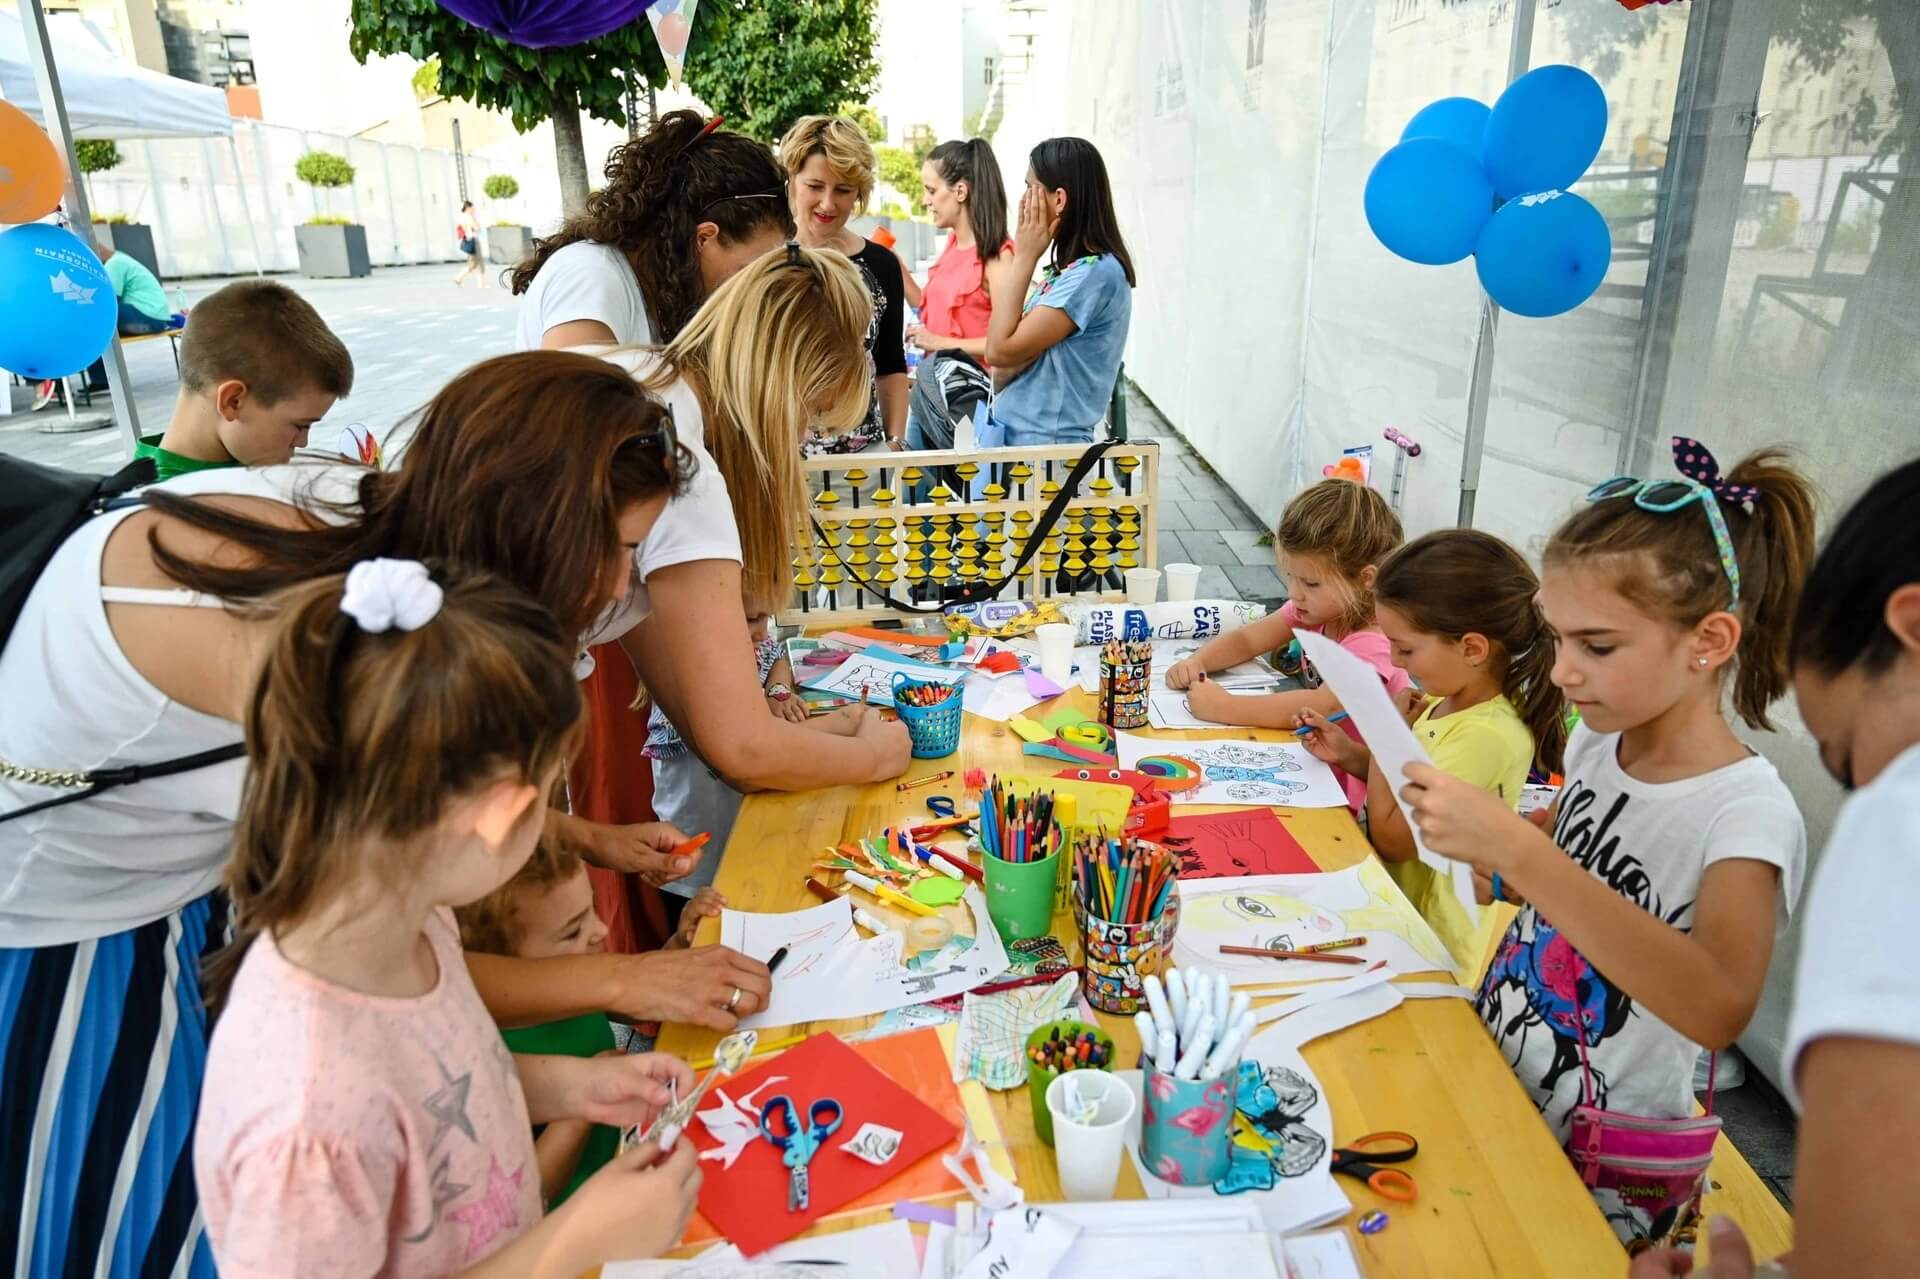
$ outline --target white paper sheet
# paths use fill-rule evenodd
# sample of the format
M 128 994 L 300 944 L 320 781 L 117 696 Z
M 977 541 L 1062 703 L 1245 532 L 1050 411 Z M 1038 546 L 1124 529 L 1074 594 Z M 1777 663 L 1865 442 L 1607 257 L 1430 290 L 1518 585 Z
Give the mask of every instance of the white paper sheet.
M 1040 701 L 1030 693 L 1022 673 L 1018 671 L 998 676 L 991 676 L 984 672 L 977 672 L 968 676 L 963 689 L 964 708 L 966 712 L 999 722 L 1005 722 Z
M 1206 780 L 1200 788 L 1174 793 L 1175 806 L 1186 804 L 1255 805 L 1314 808 L 1346 806 L 1346 791 L 1330 767 L 1297 744 L 1220 738 L 1210 739 L 1160 740 L 1122 732 L 1116 734 L 1120 768 L 1132 770 L 1143 756 L 1176 756 L 1201 766 Z
M 1352 971 L 1339 966 L 1220 954 L 1222 944 L 1260 949 L 1290 949 L 1357 936 L 1369 939 L 1341 954 L 1385 963 L 1396 972 L 1454 972 L 1454 962 L 1445 946 L 1377 861 L 1371 858 L 1339 871 L 1179 882 L 1181 920 L 1174 947 L 1175 963 L 1223 971 L 1234 986 L 1348 977 Z
M 1335 1230 L 1293 1235 L 1282 1240 L 1283 1254 L 1291 1279 L 1363 1279 L 1350 1242 L 1344 1232 Z
M 1438 856 L 1425 845 L 1411 811 L 1400 796 L 1406 764 L 1431 762 L 1373 667 L 1323 636 L 1303 631 L 1297 633 L 1309 660 L 1355 722 L 1375 762 L 1389 782 L 1411 830 L 1420 860 L 1449 881 L 1470 922 L 1480 918 L 1469 864 Z
M 1273 690 L 1283 678 L 1262 660 L 1257 658 L 1221 671 L 1209 673 L 1209 680 L 1232 692 L 1251 692 Z M 1175 665 L 1198 652 L 1203 645 L 1190 641 L 1155 641 L 1154 646 L 1154 682 L 1156 688 L 1169 689 L 1165 674 Z
M 1256 1205 L 1243 1198 L 1201 1200 L 1135 1200 L 1039 1204 L 994 1214 L 988 1225 L 1004 1253 L 1011 1241 L 1024 1237 L 1033 1221 L 1044 1220 L 1057 1240 L 1063 1228 L 1079 1232 L 1051 1267 L 1051 1279 L 1189 1279 L 1194 1275 L 1233 1275 L 1237 1279 L 1280 1279 L 1274 1242 Z
M 897 673 L 915 681 L 947 684 L 958 683 L 967 672 L 896 657 L 869 648 L 853 654 L 839 664 L 819 674 L 801 676 L 802 687 L 857 700 L 865 693 L 869 701 L 876 705 L 892 706 L 892 682 Z
M 1005 950 L 988 916 L 984 897 L 978 887 L 969 886 L 963 900 L 972 917 L 972 944 L 964 949 L 952 943 L 918 971 L 905 968 L 899 935 L 890 931 L 864 940 L 855 932 L 848 898 L 795 912 L 772 914 L 725 910 L 721 922 L 721 943 L 763 962 L 784 945 L 789 951 L 773 978 L 769 1007 L 740 1021 L 741 1028 L 756 1029 L 869 1015 L 959 994 L 1002 975 L 1009 968 Z
M 729 1243 L 715 1246 L 691 1259 L 634 1261 L 608 1264 L 601 1269 L 602 1279 L 889 1279 L 918 1279 L 920 1266 L 912 1233 L 906 1221 L 896 1220 L 864 1228 L 791 1240 L 750 1259 Z

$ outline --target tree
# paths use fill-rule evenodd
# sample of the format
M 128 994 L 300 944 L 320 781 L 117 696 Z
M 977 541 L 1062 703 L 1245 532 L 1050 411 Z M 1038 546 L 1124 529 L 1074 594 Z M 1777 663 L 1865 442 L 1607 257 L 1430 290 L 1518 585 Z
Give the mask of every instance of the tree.
M 851 102 L 842 105 L 836 113 L 853 121 L 858 124 L 869 141 L 877 144 L 886 142 L 887 138 L 885 122 L 876 110 L 871 106 L 863 103 Z
M 77 161 L 86 181 L 89 207 L 93 206 L 94 201 L 89 177 L 95 172 L 108 171 L 122 163 L 123 158 L 113 140 L 101 139 L 88 139 L 75 142 Z
M 417 100 L 424 102 L 439 96 L 439 76 L 440 66 L 437 59 L 428 59 L 415 70 L 411 77 L 411 88 Z
M 879 67 L 875 55 L 877 0 L 704 0 L 698 12 L 703 16 L 710 7 L 729 10 L 726 35 L 687 61 L 686 80 L 695 93 L 726 119 L 729 127 L 764 141 L 775 141 L 803 115 L 834 113 L 843 103 L 864 101 L 876 86 Z
M 924 214 L 924 190 L 921 180 L 921 161 L 906 149 L 888 146 L 875 147 L 878 174 L 881 180 L 908 200 L 915 214 Z
M 300 181 L 327 193 L 332 189 L 351 185 L 356 175 L 356 168 L 341 155 L 323 151 L 310 151 L 299 157 L 294 167 L 295 175 Z M 330 195 L 323 195 L 323 202 L 327 211 L 324 220 L 331 220 Z
M 352 0 L 349 49 L 359 62 L 384 54 L 438 61 L 437 90 L 444 96 L 507 112 L 521 133 L 551 119 L 564 209 L 569 215 L 582 209 L 590 190 L 581 131 L 581 112 L 623 127 L 628 122 L 623 102 L 628 89 L 643 83 L 657 87 L 666 84 L 666 66 L 648 23 L 642 19 L 581 45 L 532 49 L 511 44 L 450 14 L 434 0 Z M 702 64 L 725 33 L 733 10 L 744 8 L 751 0 L 708 0 L 697 8 L 686 61 L 689 73 Z
M 517 179 L 508 174 L 500 173 L 487 176 L 483 185 L 483 192 L 489 199 L 498 200 L 510 199 L 517 195 L 520 188 Z

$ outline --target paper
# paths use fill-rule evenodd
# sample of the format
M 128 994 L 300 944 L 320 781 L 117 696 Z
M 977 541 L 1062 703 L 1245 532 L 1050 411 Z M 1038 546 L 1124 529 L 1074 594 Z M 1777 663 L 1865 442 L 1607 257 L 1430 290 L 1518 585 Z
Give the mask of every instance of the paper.
M 1220 727 L 1219 721 L 1207 720 L 1192 712 L 1186 691 L 1160 689 L 1149 693 L 1149 721 L 1152 727 L 1163 729 L 1207 729 Z
M 1081 1233 L 1081 1227 L 1057 1215 L 1029 1211 L 997 1214 L 990 1220 L 987 1243 L 959 1273 L 959 1279 L 1049 1279 Z
M 1029 1061 L 1024 1045 L 1034 1030 L 1066 1015 L 1078 995 L 1079 973 L 1066 971 L 1052 985 L 1032 985 L 987 995 L 965 995 L 954 1056 L 954 1079 L 976 1079 L 989 1089 L 1002 1090 L 1016 1087 L 1027 1081 Z
M 899 934 L 889 931 L 861 940 L 852 923 L 852 903 L 845 897 L 797 912 L 770 914 L 725 910 L 721 920 L 721 943 L 763 962 L 783 946 L 789 951 L 772 983 L 769 1007 L 741 1020 L 741 1027 L 755 1029 L 863 1016 L 956 995 L 1004 974 L 1008 966 L 1004 947 L 988 916 L 982 891 L 970 884 L 962 903 L 942 912 L 956 924 L 956 937 L 930 962 L 913 971 L 905 967 Z
M 1349 1240 L 1342 1231 L 1333 1230 L 1294 1235 L 1281 1240 L 1285 1263 L 1291 1279 L 1363 1279 Z
M 1323 636 L 1300 630 L 1297 634 L 1308 659 L 1357 725 L 1362 738 L 1391 787 L 1414 838 L 1419 860 L 1449 881 L 1470 923 L 1480 918 L 1469 864 L 1445 858 L 1427 849 L 1411 811 L 1399 794 L 1405 783 L 1405 767 L 1412 763 L 1431 763 L 1374 668 Z
M 1030 692 L 1025 681 L 1017 674 L 990 676 L 982 672 L 967 677 L 963 690 L 963 706 L 965 712 L 1004 723 L 1042 700 Z
M 804 687 L 856 700 L 865 695 L 873 704 L 893 706 L 892 689 L 895 676 L 902 675 L 916 682 L 951 684 L 960 682 L 965 672 L 914 660 L 870 647 L 853 654 L 837 665 L 800 678 Z
M 906 1221 L 890 1221 L 878 1225 L 795 1240 L 775 1246 L 749 1260 L 734 1244 L 718 1244 L 690 1260 L 656 1260 L 610 1263 L 601 1268 L 601 1279 L 840 1279 L 919 1279 L 920 1265 L 912 1232 Z
M 1273 691 L 1283 678 L 1261 659 L 1256 658 L 1224 670 L 1209 673 L 1207 679 L 1230 691 L 1239 692 Z M 1166 676 L 1172 667 L 1197 653 L 1203 645 L 1199 643 L 1158 641 L 1154 645 L 1154 681 L 1157 689 L 1170 689 Z
M 1363 935 L 1368 942 L 1339 953 L 1387 964 L 1397 972 L 1455 972 L 1449 951 L 1372 856 L 1342 871 L 1215 880 L 1180 881 L 1181 918 L 1174 948 L 1175 963 L 1224 971 L 1234 985 L 1335 979 L 1352 975 L 1341 966 L 1220 954 L 1220 944 L 1268 949 L 1287 949 Z
M 1035 700 L 1046 700 L 1057 696 L 1066 691 L 1037 668 L 1029 667 L 1022 672 L 1028 690 Z
M 1184 880 L 1262 875 L 1318 873 L 1318 865 L 1269 808 L 1251 808 L 1226 812 L 1182 815 L 1171 818 L 1163 842 L 1180 858 L 1179 877 Z
M 1198 764 L 1206 781 L 1200 787 L 1175 793 L 1172 798 L 1175 805 L 1261 805 L 1295 807 L 1345 807 L 1346 791 L 1329 766 L 1297 744 L 1224 739 L 1157 740 L 1123 732 L 1116 734 L 1120 768 L 1136 769 L 1142 757 L 1171 756 Z

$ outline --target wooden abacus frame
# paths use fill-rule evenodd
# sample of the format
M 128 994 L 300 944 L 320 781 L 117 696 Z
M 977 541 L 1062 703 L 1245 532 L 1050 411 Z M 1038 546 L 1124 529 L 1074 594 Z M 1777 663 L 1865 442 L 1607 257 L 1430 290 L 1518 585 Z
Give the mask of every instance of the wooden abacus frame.
M 907 614 L 888 606 L 870 586 L 897 599 L 931 605 L 912 593 L 922 583 L 950 586 L 996 581 L 1011 568 L 1087 444 L 987 450 L 829 455 L 805 460 L 813 525 L 798 534 L 794 598 L 777 619 L 785 625 L 855 625 Z M 1096 463 L 1036 554 L 997 598 L 1027 601 L 1124 598 L 1124 569 L 1157 566 L 1158 444 L 1150 442 L 1116 444 Z M 948 468 L 968 488 L 985 472 L 991 481 L 980 500 L 960 500 L 935 471 Z

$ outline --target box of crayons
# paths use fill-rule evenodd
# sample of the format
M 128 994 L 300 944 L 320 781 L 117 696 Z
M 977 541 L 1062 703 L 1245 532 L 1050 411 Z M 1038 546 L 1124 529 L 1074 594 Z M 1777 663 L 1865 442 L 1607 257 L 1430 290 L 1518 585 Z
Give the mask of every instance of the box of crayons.
M 984 859 L 984 879 L 989 915 L 1004 941 L 1011 942 L 1045 934 L 1050 930 L 1055 904 L 1055 888 L 1064 837 L 1053 811 L 1054 801 L 1050 791 L 1017 797 L 995 776 L 982 799 L 979 822 Z
M 1052 1114 L 1046 1103 L 1045 1094 L 1053 1079 L 1064 1073 L 1082 1069 L 1112 1070 L 1114 1041 L 1096 1026 L 1077 1021 L 1055 1021 L 1039 1026 L 1027 1039 L 1027 1078 L 1036 1134 L 1048 1147 L 1053 1144 Z
M 1139 728 L 1149 723 L 1149 697 L 1152 686 L 1151 670 L 1152 644 L 1145 640 L 1111 640 L 1101 649 L 1099 698 L 1101 722 L 1113 729 Z
M 1176 887 L 1177 861 L 1166 848 L 1133 838 L 1095 837 L 1076 840 L 1071 851 L 1074 910 L 1083 956 L 1083 991 L 1093 1007 L 1109 1013 L 1132 1014 L 1145 1007 L 1145 980 L 1169 966 L 1179 915 L 1179 895 Z

